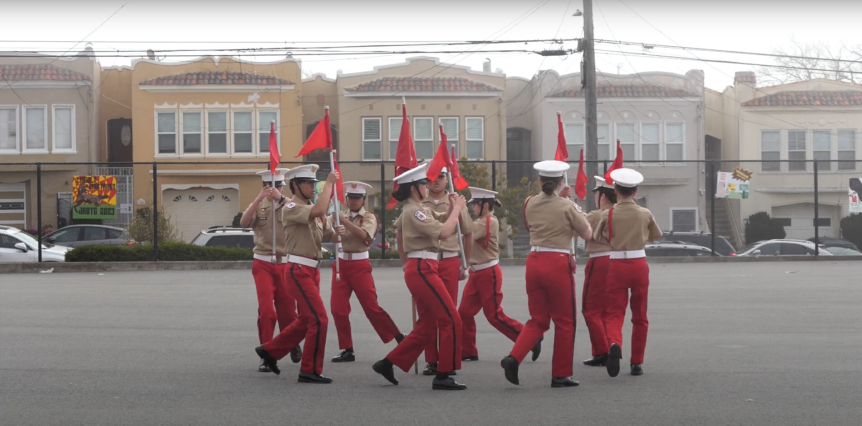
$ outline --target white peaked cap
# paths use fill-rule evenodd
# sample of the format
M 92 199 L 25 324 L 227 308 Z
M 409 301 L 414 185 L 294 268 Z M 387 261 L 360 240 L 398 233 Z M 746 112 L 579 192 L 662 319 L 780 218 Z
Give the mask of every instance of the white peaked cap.
M 570 165 L 567 163 L 555 160 L 547 160 L 545 161 L 541 161 L 534 164 L 534 169 L 538 171 L 540 176 L 549 177 L 562 177 L 564 173 L 570 168 Z
M 473 187 L 467 187 L 471 194 L 471 198 L 470 202 L 477 201 L 483 199 L 494 199 L 498 192 L 493 191 L 485 189 Z
M 637 187 L 644 179 L 643 175 L 635 170 L 626 168 L 621 168 L 612 171 L 610 176 L 617 185 L 630 188 Z
M 349 181 L 344 183 L 344 190 L 346 194 L 352 194 L 363 195 L 363 196 L 367 194 L 367 190 L 372 188 L 372 186 L 368 184 L 362 182 L 356 181 Z
M 427 182 L 427 171 L 429 164 L 425 162 L 412 169 L 409 170 L 394 178 L 393 181 L 399 184 L 406 184 L 419 181 Z
M 277 168 L 274 174 L 269 170 L 260 171 L 255 174 L 261 176 L 263 182 L 272 182 L 274 177 L 275 182 L 281 181 L 282 183 L 285 179 L 285 175 L 291 170 L 287 168 Z
M 605 178 L 601 176 L 593 176 L 596 181 L 596 185 L 594 189 L 594 190 L 598 190 L 600 188 L 605 188 L 612 189 L 615 187 L 612 185 L 608 184 Z
M 442 168 L 440 173 L 443 174 L 449 173 L 448 172 L 448 171 L 447 167 L 444 167 Z
M 296 179 L 317 181 L 316 173 L 319 168 L 318 164 L 307 164 L 289 170 L 286 175 L 286 179 Z

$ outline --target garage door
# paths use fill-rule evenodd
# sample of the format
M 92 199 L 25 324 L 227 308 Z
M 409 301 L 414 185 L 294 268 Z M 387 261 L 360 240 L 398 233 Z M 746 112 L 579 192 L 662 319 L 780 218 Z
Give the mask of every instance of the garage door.
M 197 187 L 188 189 L 168 189 L 163 191 L 163 203 L 165 207 L 165 211 L 176 226 L 179 233 L 179 240 L 189 242 L 197 236 L 201 230 L 214 226 L 231 226 L 234 218 L 239 211 L 238 189 L 216 189 L 204 187 Z
M 12 226 L 21 229 L 25 228 L 26 224 L 26 186 L 22 183 L 14 184 L 0 184 L 0 225 Z
M 785 227 L 787 238 L 794 239 L 806 239 L 814 237 L 814 207 L 813 203 L 802 203 L 777 207 L 773 207 L 771 216 L 782 221 Z M 830 206 L 820 205 L 818 214 L 820 221 L 819 234 L 822 236 L 837 237 L 837 232 L 833 218 L 837 211 L 835 206 Z

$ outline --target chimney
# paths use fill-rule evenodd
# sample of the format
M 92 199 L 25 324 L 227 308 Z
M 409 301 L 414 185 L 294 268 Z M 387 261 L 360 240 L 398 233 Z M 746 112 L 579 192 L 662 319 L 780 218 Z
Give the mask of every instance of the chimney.
M 755 96 L 756 82 L 756 76 L 754 72 L 748 71 L 735 72 L 734 84 L 734 88 L 736 92 L 736 101 L 742 103 L 752 100 Z
M 483 72 L 491 73 L 491 60 L 488 58 L 487 57 L 485 61 L 483 64 Z
M 735 72 L 734 85 L 736 85 L 741 83 L 745 83 L 751 85 L 752 87 L 756 87 L 756 76 L 754 72 L 748 71 Z

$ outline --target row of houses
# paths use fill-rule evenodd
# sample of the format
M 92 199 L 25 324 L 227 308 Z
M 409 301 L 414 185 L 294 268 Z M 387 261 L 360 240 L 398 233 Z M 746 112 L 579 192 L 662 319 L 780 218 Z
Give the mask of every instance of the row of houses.
M 186 62 L 134 61 L 131 67 L 101 67 L 88 50 L 72 58 L 28 57 L 2 58 L 0 70 L 0 224 L 36 227 L 36 199 L 42 197 L 42 223 L 55 227 L 68 223 L 73 175 L 118 175 L 120 213 L 114 223 L 125 224 L 138 206 L 163 205 L 187 239 L 206 226 L 226 224 L 258 194 L 260 183 L 252 174 L 267 162 L 270 124 L 274 122 L 283 159 L 291 159 L 330 106 L 333 137 L 341 162 L 358 162 L 344 168 L 347 178 L 365 180 L 379 187 L 382 160 L 393 160 L 402 120 L 401 100 L 405 98 L 418 157 L 431 158 L 441 140 L 436 127 L 442 126 L 460 158 L 487 161 L 531 161 L 552 158 L 557 141 L 557 112 L 561 112 L 570 153 L 585 147 L 584 95 L 580 75 L 543 71 L 529 79 L 509 76 L 486 63 L 482 70 L 440 62 L 436 58 L 420 57 L 358 73 L 339 73 L 334 80 L 320 74 L 302 79 L 301 62 L 291 58 L 266 63 L 242 61 L 231 57 L 205 57 Z M 617 75 L 600 73 L 598 83 L 598 159 L 613 160 L 615 141 L 620 142 L 627 164 L 642 171 L 646 178 L 638 200 L 652 210 L 664 230 L 709 232 L 709 196 L 714 186 L 711 172 L 741 167 L 754 172 L 749 200 L 717 202 L 717 233 L 732 236 L 739 245 L 745 218 L 760 210 L 784 220 L 789 237 L 809 238 L 814 232 L 813 165 L 785 160 L 819 160 L 820 234 L 838 236 L 838 220 L 848 214 L 846 181 L 860 172 L 859 133 L 862 128 L 862 85 L 819 80 L 759 88 L 752 72 L 737 72 L 734 84 L 720 93 L 704 87 L 704 72 L 695 69 L 683 75 L 663 72 Z M 512 162 L 504 169 L 510 182 L 531 176 L 529 167 Z M 296 160 L 327 163 L 324 152 Z M 40 164 L 42 193 L 37 193 L 34 164 Z M 705 160 L 723 160 L 714 171 Z M 384 167 L 383 178 L 391 179 L 392 167 Z M 155 183 L 153 162 L 158 163 Z

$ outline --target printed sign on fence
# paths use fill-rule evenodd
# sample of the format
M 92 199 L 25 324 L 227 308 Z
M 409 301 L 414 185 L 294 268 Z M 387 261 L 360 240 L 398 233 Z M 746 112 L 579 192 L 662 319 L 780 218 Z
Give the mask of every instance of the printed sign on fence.
M 860 200 L 860 195 L 862 195 L 862 178 L 850 178 L 849 183 L 849 212 L 854 213 L 862 213 L 862 200 Z
M 716 198 L 739 199 L 748 199 L 750 192 L 750 180 L 752 172 L 739 168 L 735 168 L 733 172 L 717 172 L 717 179 Z
M 117 202 L 116 198 L 117 188 L 117 180 L 115 176 L 73 176 L 73 200 L 72 215 L 74 219 L 112 219 L 116 218 L 117 208 Z

